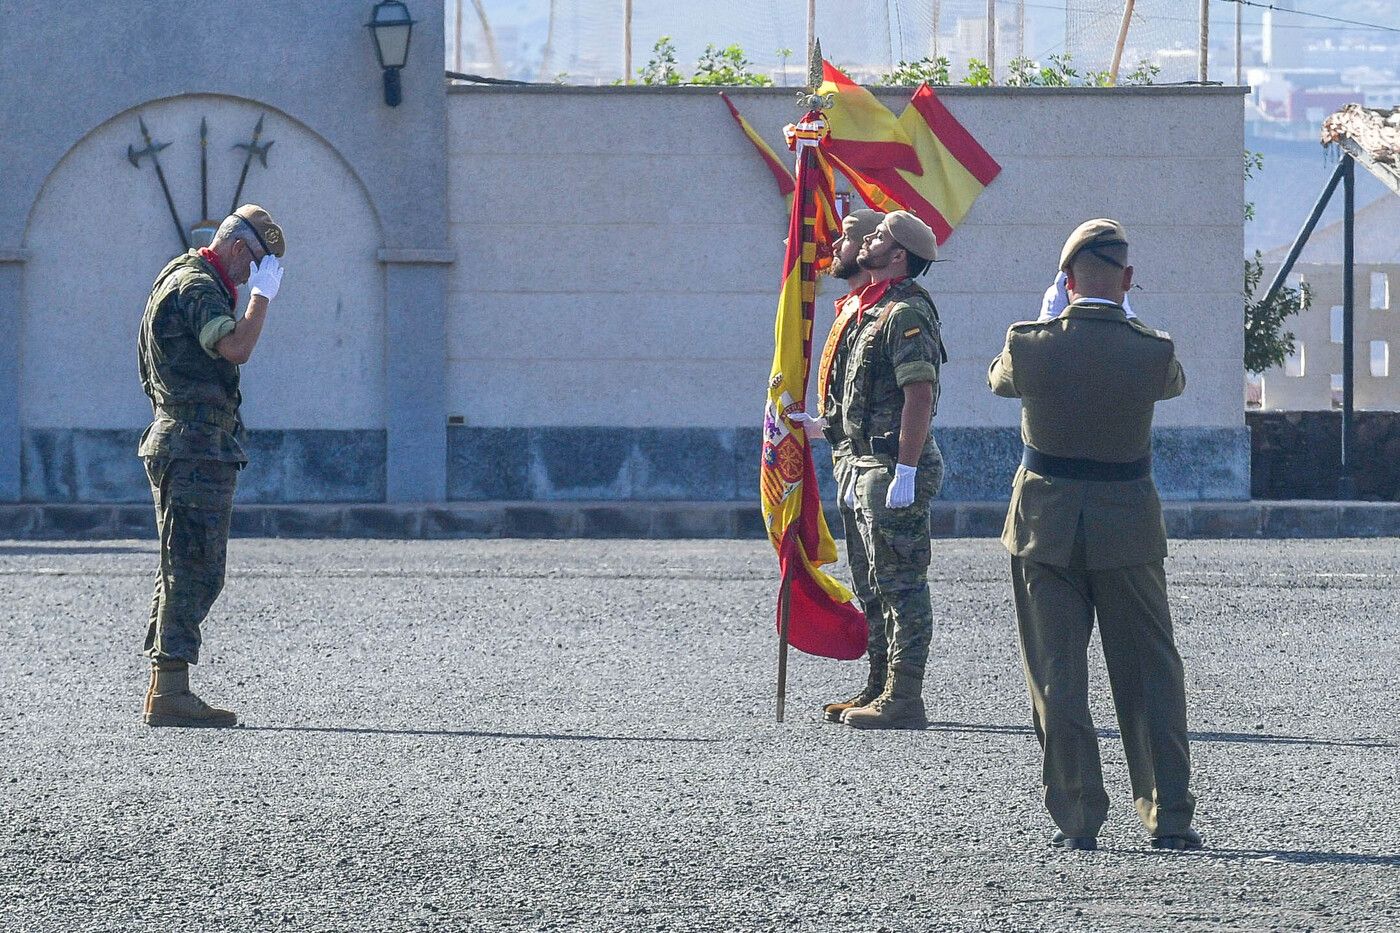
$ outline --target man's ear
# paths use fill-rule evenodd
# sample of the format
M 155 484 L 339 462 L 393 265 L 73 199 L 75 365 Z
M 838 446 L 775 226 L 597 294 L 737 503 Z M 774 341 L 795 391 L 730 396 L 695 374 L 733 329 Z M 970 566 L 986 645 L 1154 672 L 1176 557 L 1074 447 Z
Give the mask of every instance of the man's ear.
M 1125 293 L 1131 290 L 1134 268 L 1130 265 L 1123 269 L 1122 282 L 1122 287 Z
M 1067 294 L 1076 291 L 1076 284 L 1074 275 L 1072 271 L 1066 271 L 1066 290 Z

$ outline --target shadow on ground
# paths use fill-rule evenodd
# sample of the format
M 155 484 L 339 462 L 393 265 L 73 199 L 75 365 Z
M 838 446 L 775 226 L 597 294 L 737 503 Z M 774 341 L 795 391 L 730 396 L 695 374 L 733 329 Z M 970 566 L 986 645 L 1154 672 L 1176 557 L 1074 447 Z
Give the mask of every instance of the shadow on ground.
M 1247 743 L 1328 747 L 1346 747 L 1388 749 L 1400 748 L 1400 744 L 1376 738 L 1333 739 L 1301 736 L 1273 735 L 1262 733 L 1246 733 L 1207 731 L 1189 733 L 1190 741 L 1208 743 Z M 928 731 L 955 733 L 984 734 L 1034 735 L 1033 727 L 1020 725 L 976 724 L 953 722 L 930 722 Z M 1100 738 L 1113 739 L 1121 738 L 1121 732 L 1113 729 L 1100 729 L 1096 731 Z
M 606 736 L 586 734 L 515 733 L 467 730 L 441 730 L 393 729 L 366 727 L 292 726 L 273 726 L 242 726 L 242 730 L 252 732 L 307 733 L 463 738 L 477 738 L 511 740 L 610 742 L 663 743 L 711 743 L 721 741 L 717 738 L 654 736 Z

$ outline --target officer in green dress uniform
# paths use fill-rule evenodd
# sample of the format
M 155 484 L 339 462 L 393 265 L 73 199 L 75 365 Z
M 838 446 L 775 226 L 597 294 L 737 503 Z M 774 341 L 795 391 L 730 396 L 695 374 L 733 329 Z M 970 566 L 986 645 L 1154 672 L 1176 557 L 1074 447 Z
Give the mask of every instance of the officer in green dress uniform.
M 201 625 L 224 583 L 226 549 L 238 470 L 246 463 L 240 414 L 239 365 L 248 361 L 261 332 L 268 305 L 280 288 L 285 241 L 281 229 L 261 207 L 245 204 L 223 221 L 209 247 L 187 252 L 171 261 L 155 280 L 140 326 L 138 356 L 143 387 L 153 406 L 153 420 L 141 438 L 138 454 L 143 459 L 153 495 L 160 541 L 160 562 L 143 651 L 152 663 L 143 719 L 150 726 L 223 727 L 237 725 L 234 712 L 211 707 L 190 691 L 188 666 L 199 661 Z M 236 317 L 238 287 L 247 284 L 251 294 L 242 317 Z
M 1189 789 L 1190 768 L 1182 662 L 1174 645 L 1163 564 L 1166 540 L 1160 502 L 1151 471 L 1151 429 L 1155 403 L 1182 394 L 1186 381 L 1169 336 L 1125 315 L 1123 298 L 1133 282 L 1126 233 L 1113 219 L 1095 219 L 1078 226 L 1063 246 L 1060 268 L 1068 277 L 1069 306 L 1058 316 L 1011 326 L 1002 352 L 991 364 L 988 382 L 997 395 L 1022 399 L 1023 461 L 1015 476 L 1002 542 L 1009 552 L 1021 652 L 1031 697 L 1034 727 L 1043 750 L 1044 800 L 1057 829 L 1052 845 L 1092 850 L 1110 804 L 1103 785 L 1098 745 L 1087 697 L 1087 647 L 1097 618 L 1137 811 L 1155 847 L 1171 849 L 1199 848 L 1202 838 L 1190 827 L 1196 801 Z
M 928 725 L 921 687 L 931 638 L 932 612 L 926 575 L 931 557 L 929 508 L 941 485 L 944 461 L 930 431 L 937 404 L 939 374 L 944 355 L 938 314 L 928 293 L 913 281 L 936 259 L 937 242 L 931 229 L 909 212 L 897 211 L 887 214 L 859 252 L 858 262 L 871 273 L 871 282 L 860 294 L 860 318 L 853 326 L 841 392 L 841 432 L 849 440 L 851 480 L 844 491 L 867 555 L 869 586 L 880 604 L 889 663 L 882 690 L 867 703 L 844 709 L 840 722 L 861 729 L 922 728 Z

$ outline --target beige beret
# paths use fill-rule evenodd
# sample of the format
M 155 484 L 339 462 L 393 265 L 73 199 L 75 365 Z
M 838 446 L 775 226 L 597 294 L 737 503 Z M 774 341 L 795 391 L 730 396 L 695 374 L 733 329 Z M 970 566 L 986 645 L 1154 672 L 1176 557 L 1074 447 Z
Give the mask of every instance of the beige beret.
M 858 244 L 866 237 L 874 233 L 886 215 L 882 212 L 866 208 L 854 209 L 846 214 L 842 220 L 842 233 Z
M 899 210 L 885 215 L 883 223 L 890 236 L 904 249 L 915 256 L 928 261 L 936 260 L 937 253 L 937 239 L 930 227 L 910 212 Z
M 1099 218 L 1084 222 L 1074 230 L 1064 244 L 1060 259 L 1060 270 L 1067 272 L 1076 254 L 1088 247 L 1117 245 L 1127 247 L 1128 243 L 1124 229 L 1117 221 L 1106 218 Z
M 258 205 L 245 204 L 235 210 L 234 215 L 240 217 L 254 232 L 265 252 L 281 258 L 285 250 L 285 240 L 282 230 L 272 219 L 269 213 Z

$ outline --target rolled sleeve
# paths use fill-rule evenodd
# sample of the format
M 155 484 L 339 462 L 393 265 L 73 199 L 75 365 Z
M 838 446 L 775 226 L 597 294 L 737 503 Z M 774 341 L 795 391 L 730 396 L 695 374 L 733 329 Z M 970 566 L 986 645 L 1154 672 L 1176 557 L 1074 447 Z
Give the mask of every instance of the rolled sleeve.
M 933 363 L 925 361 L 911 361 L 895 366 L 895 374 L 896 384 L 901 388 L 909 384 L 919 382 L 936 382 L 940 375 Z
M 201 346 L 208 355 L 213 358 L 221 357 L 216 348 L 218 342 L 236 329 L 236 323 L 232 317 L 224 315 L 210 319 L 199 332 L 198 339 Z
M 900 387 L 916 382 L 937 382 L 939 377 L 940 337 L 938 326 L 931 314 L 921 314 L 915 307 L 906 305 L 897 309 L 892 313 L 885 330 L 888 355 L 894 371 L 896 384 Z
M 210 357 L 219 357 L 214 348 L 217 342 L 233 330 L 236 324 L 232 315 L 233 310 L 226 295 L 211 283 L 196 281 L 182 287 L 179 296 L 179 312 L 189 330 Z

